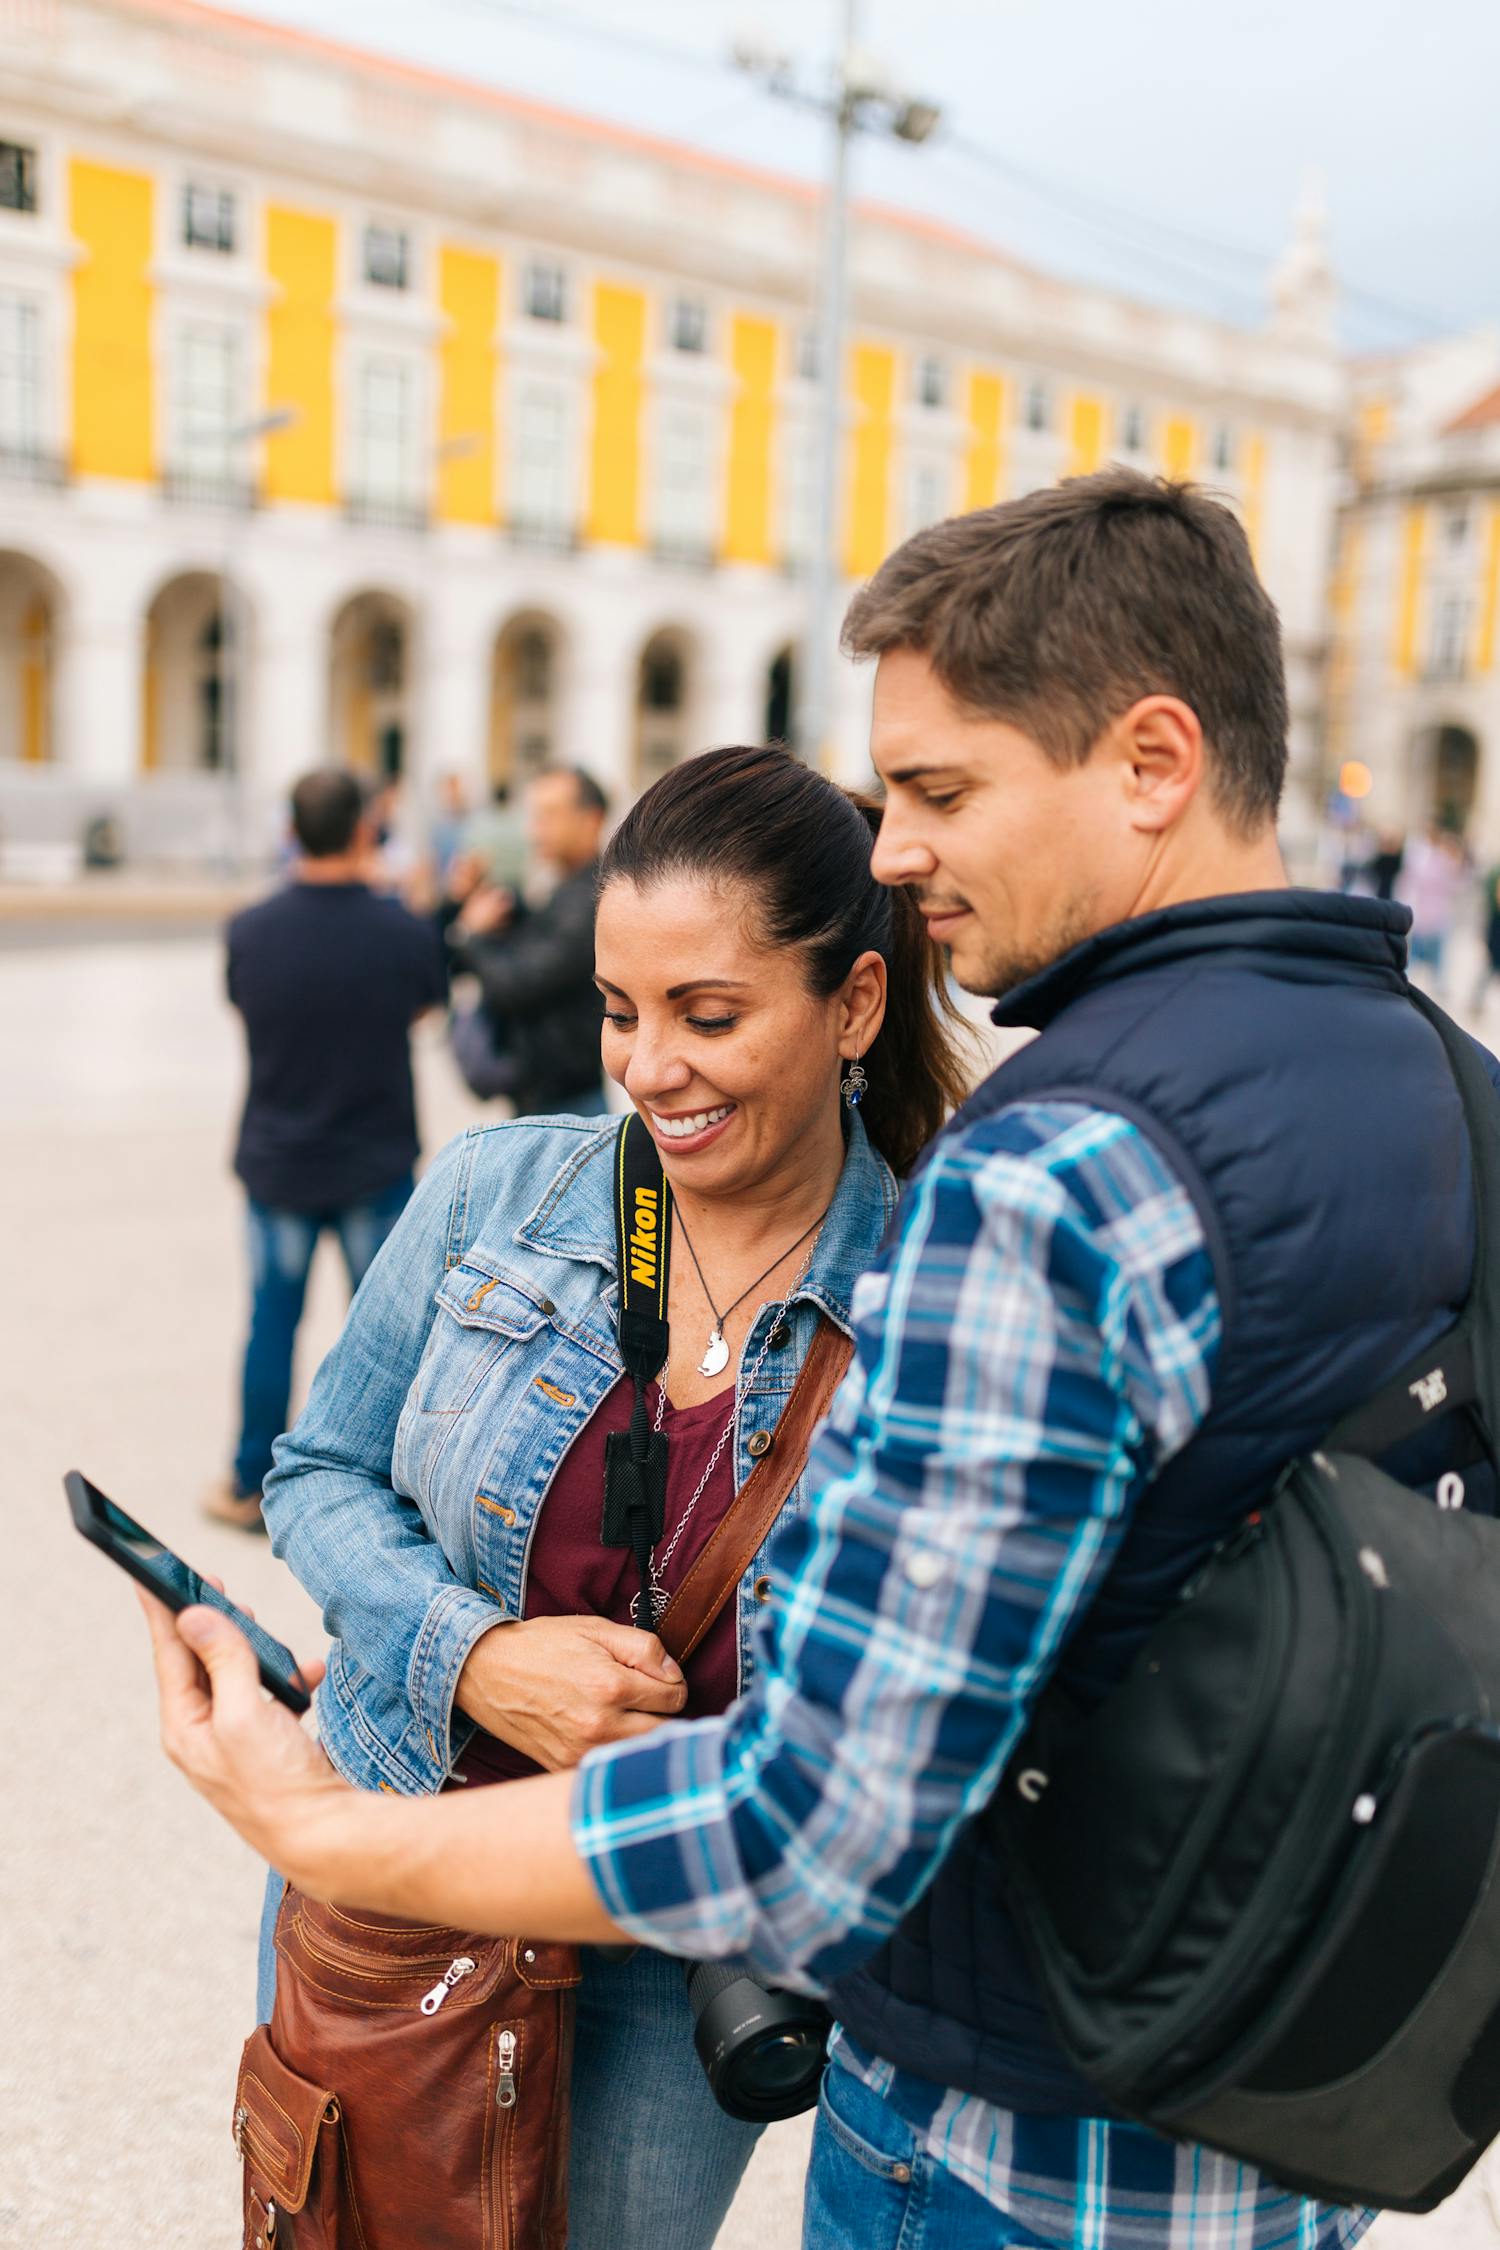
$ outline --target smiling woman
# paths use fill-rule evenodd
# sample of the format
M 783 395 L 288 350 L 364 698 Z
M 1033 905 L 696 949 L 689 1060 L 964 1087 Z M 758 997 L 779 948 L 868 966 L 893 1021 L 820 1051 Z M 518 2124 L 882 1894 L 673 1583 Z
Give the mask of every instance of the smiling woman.
M 711 751 L 666 775 L 627 816 L 601 869 L 595 957 L 604 1006 L 603 1059 L 651 1133 L 665 1182 L 668 1340 L 634 1435 L 662 1468 L 649 1556 L 618 1540 L 605 1504 L 606 1465 L 637 1404 L 618 1337 L 613 1183 L 619 1121 L 537 1116 L 474 1129 L 436 1160 L 376 1263 L 264 1491 L 272 1540 L 337 1632 L 318 1704 L 320 1740 L 336 1772 L 360 1789 L 407 1797 L 574 1767 L 588 1749 L 729 1706 L 751 1678 L 757 1622 L 776 1593 L 770 1522 L 802 1511 L 806 1432 L 845 1359 L 853 1283 L 872 1260 L 895 1205 L 898 1178 L 965 1089 L 941 968 L 912 895 L 883 890 L 871 869 L 876 812 L 778 750 Z M 709 2250 L 759 2129 L 719 2110 L 697 2063 L 681 1967 L 645 1950 L 623 1964 L 587 1948 L 564 1968 L 577 1982 L 567 2240 L 574 2250 Z M 267 1918 L 259 2060 L 340 2095 L 353 2152 L 414 2136 L 402 2162 L 418 2186 L 432 2153 L 379 2074 L 349 2068 L 302 1943 L 319 1913 L 274 1881 Z M 465 2023 L 482 2000 L 497 2038 L 535 2001 L 476 1972 L 444 2021 Z M 690 1642 L 647 1629 L 687 1585 L 718 1594 Z M 495 1963 L 494 1949 L 460 1927 L 428 1941 L 450 1962 Z M 443 2091 L 454 2130 L 474 2090 L 465 2080 Z M 548 2127 L 548 2177 L 558 2177 L 562 2103 Z M 856 1063 L 869 1081 L 862 1105 L 840 1094 Z M 411 1940 L 399 1927 L 361 1941 L 388 1950 Z M 405 2033 L 381 2018 L 382 2054 Z M 575 1934 L 609 1934 L 598 1910 Z

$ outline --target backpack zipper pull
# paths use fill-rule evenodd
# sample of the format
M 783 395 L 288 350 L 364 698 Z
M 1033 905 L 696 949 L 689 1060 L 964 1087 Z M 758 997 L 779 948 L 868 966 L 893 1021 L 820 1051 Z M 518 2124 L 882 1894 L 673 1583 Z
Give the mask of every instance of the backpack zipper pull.
M 476 1969 L 476 1960 L 467 1956 L 458 1956 L 445 1972 L 442 1980 L 427 1993 L 420 2003 L 422 2014 L 429 2016 L 435 2014 L 445 2001 L 453 1987 Z
M 499 2033 L 498 2044 L 499 2077 L 496 2096 L 497 2106 L 502 2109 L 514 2108 L 518 2097 L 514 2072 L 517 2042 L 516 2036 L 512 2031 L 504 2030 Z

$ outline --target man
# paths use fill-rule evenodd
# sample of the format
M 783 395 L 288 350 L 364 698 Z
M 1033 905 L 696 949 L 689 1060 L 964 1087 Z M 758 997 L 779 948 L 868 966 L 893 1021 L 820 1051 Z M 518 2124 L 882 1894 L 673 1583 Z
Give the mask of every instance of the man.
M 249 1199 L 252 1320 L 243 1366 L 241 1430 L 231 1472 L 204 1502 L 207 1515 L 250 1532 L 261 1530 L 261 1484 L 271 1467 L 273 1441 L 287 1425 L 294 1345 L 315 1245 L 325 1228 L 336 1233 L 353 1290 L 409 1197 L 418 1147 L 409 1045 L 411 1022 L 445 997 L 441 956 L 430 927 L 370 888 L 377 841 L 360 783 L 348 772 L 322 769 L 302 777 L 291 794 L 292 827 L 300 852 L 287 887 L 232 919 L 227 933 L 229 998 L 244 1019 L 249 1053 L 249 1081 L 234 1162 Z
M 727 1715 L 594 1752 L 576 1775 L 398 1804 L 344 1790 L 282 1715 L 259 1707 L 248 1650 L 220 1617 L 154 1618 L 170 1752 L 257 1847 L 318 1895 L 478 1928 L 602 1942 L 620 1933 L 685 1955 L 748 1953 L 767 1977 L 827 1989 L 839 2018 L 809 2172 L 806 2250 L 865 2250 L 874 2241 L 968 2250 L 1005 2243 L 1247 2250 L 1353 2242 L 1368 2216 L 1306 2203 L 1238 2164 L 1106 2118 L 1055 2045 L 986 1860 L 982 1814 L 1048 1678 L 1097 1701 L 1218 1539 L 1269 1493 L 1279 1469 L 1450 1321 L 1467 1288 L 1473 1245 L 1464 1121 L 1439 1042 L 1406 997 L 1401 908 L 1287 888 L 1274 833 L 1287 725 L 1278 625 L 1234 517 L 1196 492 L 1115 470 L 926 529 L 895 554 L 851 606 L 845 645 L 878 660 L 871 749 L 888 794 L 875 864 L 886 881 L 912 883 L 963 984 L 1002 997 L 998 1020 L 1040 1029 L 959 1114 L 910 1183 L 886 1250 L 855 1293 L 856 1362 L 809 1462 L 809 1509 L 782 1535 L 752 1689 Z
M 478 977 L 484 1023 L 461 1018 L 455 1026 L 455 1048 L 471 1086 L 486 1096 L 504 1092 L 514 1100 L 517 1114 L 593 1114 L 605 1108 L 600 1058 L 601 1001 L 593 979 L 595 881 L 608 802 L 596 781 L 581 768 L 546 769 L 532 782 L 527 805 L 530 839 L 537 860 L 559 878 L 545 905 L 531 912 L 491 880 L 481 883 L 446 927 L 451 964 Z M 478 1030 L 484 1050 L 476 1059 L 472 1042 Z

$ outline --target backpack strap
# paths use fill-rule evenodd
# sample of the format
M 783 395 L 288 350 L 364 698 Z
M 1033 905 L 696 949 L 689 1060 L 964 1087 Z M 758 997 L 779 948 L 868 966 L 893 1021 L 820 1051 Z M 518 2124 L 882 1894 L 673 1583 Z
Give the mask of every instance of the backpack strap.
M 1500 1474 L 1493 1433 L 1499 1427 L 1496 1353 L 1500 1340 L 1500 1270 L 1492 1253 L 1490 1231 L 1500 1210 L 1500 1097 L 1475 1042 L 1435 1003 L 1413 988 L 1410 998 L 1440 1037 L 1461 1098 L 1470 1145 L 1475 1229 L 1475 1254 L 1469 1294 L 1455 1325 L 1410 1359 L 1369 1398 L 1343 1417 L 1326 1436 L 1323 1448 L 1376 1459 L 1434 1419 L 1462 1410 L 1470 1424 L 1474 1448 L 1468 1459 L 1487 1458 Z

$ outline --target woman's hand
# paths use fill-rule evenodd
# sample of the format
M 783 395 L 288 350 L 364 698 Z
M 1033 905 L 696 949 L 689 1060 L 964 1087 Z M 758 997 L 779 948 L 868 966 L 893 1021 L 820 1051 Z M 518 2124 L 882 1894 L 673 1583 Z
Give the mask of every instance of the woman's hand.
M 336 1812 L 355 1795 L 337 1776 L 320 1746 L 306 1733 L 288 1709 L 264 1695 L 250 1645 L 230 1619 L 204 1606 L 175 1614 L 142 1589 L 136 1589 L 151 1632 L 158 1683 L 162 1745 L 169 1759 L 259 1854 L 297 1881 L 301 1843 L 317 1834 L 326 1812 Z M 300 1668 L 310 1687 L 320 1678 L 324 1667 L 315 1661 Z
M 537 1618 L 503 1623 L 485 1632 L 474 1645 L 460 1673 L 456 1693 L 458 1707 L 490 1733 L 549 1770 L 572 1769 L 590 1749 L 651 1730 L 682 1711 L 688 1694 L 681 1670 L 653 1634 L 591 1616 Z

